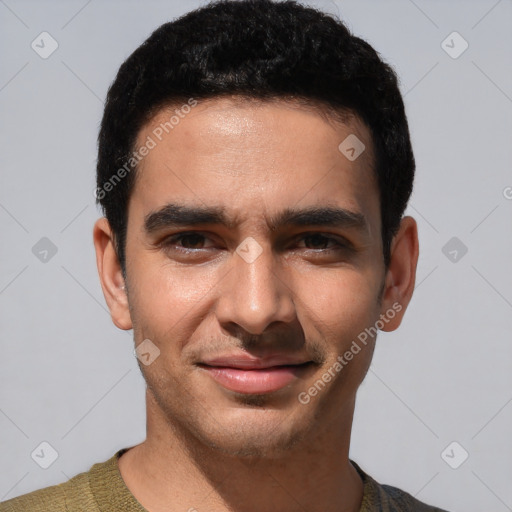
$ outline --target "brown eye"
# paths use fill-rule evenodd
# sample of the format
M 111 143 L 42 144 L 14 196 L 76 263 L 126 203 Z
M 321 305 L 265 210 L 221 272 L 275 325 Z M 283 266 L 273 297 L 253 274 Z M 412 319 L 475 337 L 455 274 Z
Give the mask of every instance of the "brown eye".
M 178 252 L 186 252 L 193 253 L 193 252 L 211 248 L 212 247 L 205 247 L 205 242 L 209 238 L 202 234 L 195 232 L 187 232 L 174 235 L 164 240 L 160 245 L 169 251 L 174 250 Z
M 185 248 L 192 249 L 198 249 L 203 247 L 197 247 L 197 245 L 203 245 L 205 237 L 202 235 L 196 233 L 181 235 L 176 238 Z
M 336 238 L 319 233 L 314 233 L 310 234 L 304 235 L 299 239 L 305 241 L 306 249 L 315 250 L 319 250 L 324 252 L 328 252 L 334 250 L 339 250 L 348 249 L 348 245 L 343 243 Z
M 311 249 L 319 249 L 328 248 L 323 246 L 330 244 L 328 243 L 333 240 L 327 237 L 317 234 L 313 234 L 315 235 L 309 235 L 303 238 L 306 242 L 306 246 Z

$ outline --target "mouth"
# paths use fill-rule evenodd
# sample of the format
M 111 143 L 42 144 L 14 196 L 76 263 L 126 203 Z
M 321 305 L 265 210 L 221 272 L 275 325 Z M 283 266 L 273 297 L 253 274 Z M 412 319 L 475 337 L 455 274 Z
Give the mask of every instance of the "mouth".
M 247 394 L 265 394 L 277 391 L 291 384 L 305 375 L 315 363 L 308 361 L 302 363 L 278 364 L 273 365 L 269 362 L 257 360 L 232 360 L 229 362 L 219 362 L 199 363 L 197 366 L 204 370 L 212 379 L 225 388 L 231 391 Z

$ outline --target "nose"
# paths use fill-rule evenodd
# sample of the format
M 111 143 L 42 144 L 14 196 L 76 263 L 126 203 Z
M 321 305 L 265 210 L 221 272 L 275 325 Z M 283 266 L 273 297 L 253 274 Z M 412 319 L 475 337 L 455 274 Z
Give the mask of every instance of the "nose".
M 257 335 L 263 333 L 272 323 L 289 323 L 293 321 L 296 315 L 293 292 L 286 283 L 286 277 L 281 263 L 277 261 L 269 248 L 265 248 L 255 259 L 245 259 L 237 252 L 233 253 L 232 260 L 232 266 L 220 288 L 216 310 L 217 318 L 221 326 L 227 327 L 236 324 L 249 333 Z

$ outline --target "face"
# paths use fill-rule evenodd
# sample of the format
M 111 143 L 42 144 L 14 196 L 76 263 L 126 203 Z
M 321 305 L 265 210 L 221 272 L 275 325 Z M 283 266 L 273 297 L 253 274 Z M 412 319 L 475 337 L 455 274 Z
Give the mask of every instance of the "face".
M 384 331 L 396 328 L 405 309 L 409 288 L 399 282 L 406 264 L 392 263 L 388 274 L 383 267 L 379 198 L 373 167 L 372 144 L 368 129 L 354 116 L 345 123 L 330 121 L 316 112 L 284 102 L 262 103 L 218 99 L 199 103 L 166 133 L 161 128 L 175 110 L 162 110 L 139 133 L 138 148 L 152 139 L 155 144 L 141 162 L 129 206 L 126 248 L 126 283 L 112 256 L 99 272 L 115 324 L 122 329 L 133 328 L 135 343 L 149 343 L 151 364 L 139 364 L 149 387 L 148 415 L 157 414 L 198 441 L 230 454 L 275 456 L 325 428 L 335 429 L 352 414 L 356 391 L 368 369 L 375 340 L 365 329 L 375 325 L 399 298 L 400 308 L 384 326 Z M 366 146 L 356 159 L 350 148 L 340 151 L 340 143 L 355 137 Z M 96 244 L 103 262 L 107 261 L 107 244 Z M 107 292 L 114 284 L 126 284 L 126 291 Z M 414 250 L 402 250 L 409 265 Z M 95 240 L 99 240 L 100 224 L 96 225 Z

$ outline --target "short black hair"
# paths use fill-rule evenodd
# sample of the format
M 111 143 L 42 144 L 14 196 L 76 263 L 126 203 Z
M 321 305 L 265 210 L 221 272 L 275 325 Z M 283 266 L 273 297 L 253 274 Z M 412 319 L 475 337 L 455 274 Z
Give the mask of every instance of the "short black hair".
M 389 268 L 391 240 L 398 230 L 413 187 L 415 165 L 406 116 L 396 74 L 367 42 L 351 34 L 342 22 L 330 15 L 292 0 L 278 2 L 270 0 L 221 0 L 212 2 L 159 27 L 122 64 L 108 92 L 98 142 L 96 203 L 100 204 L 113 232 L 116 252 L 125 278 L 126 274 L 125 249 L 129 199 L 136 179 L 135 143 L 141 129 L 162 107 L 225 96 L 236 96 L 264 100 L 291 99 L 326 106 L 333 114 L 347 112 L 357 115 L 371 131 L 380 203 L 384 266 Z

